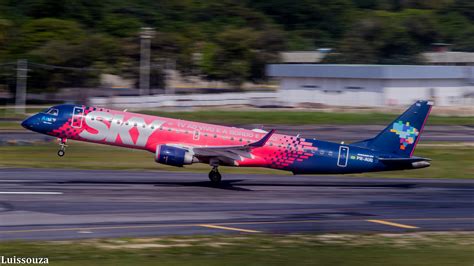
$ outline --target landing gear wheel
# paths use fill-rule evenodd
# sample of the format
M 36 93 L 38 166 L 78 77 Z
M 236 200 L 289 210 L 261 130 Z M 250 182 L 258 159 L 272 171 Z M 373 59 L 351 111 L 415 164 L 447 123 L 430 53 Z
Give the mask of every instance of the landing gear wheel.
M 67 143 L 67 139 L 63 138 L 59 139 L 60 141 L 59 146 L 60 144 L 60 148 L 57 153 L 57 154 L 59 157 L 63 157 L 65 154 L 65 150 L 67 146 L 66 143 Z
M 218 167 L 214 168 L 209 172 L 209 178 L 211 182 L 215 185 L 216 185 L 220 184 L 222 177 L 220 173 L 218 172 L 217 168 Z

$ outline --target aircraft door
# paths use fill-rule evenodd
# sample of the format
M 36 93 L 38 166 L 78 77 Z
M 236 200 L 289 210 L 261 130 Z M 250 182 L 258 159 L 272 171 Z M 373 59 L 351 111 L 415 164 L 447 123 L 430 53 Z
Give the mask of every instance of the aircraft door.
M 340 146 L 339 148 L 339 152 L 337 164 L 340 167 L 346 167 L 347 165 L 348 159 L 349 147 L 345 146 Z
M 76 128 L 81 128 L 82 126 L 83 119 L 84 109 L 83 107 L 74 107 L 72 117 L 71 123 L 71 127 Z

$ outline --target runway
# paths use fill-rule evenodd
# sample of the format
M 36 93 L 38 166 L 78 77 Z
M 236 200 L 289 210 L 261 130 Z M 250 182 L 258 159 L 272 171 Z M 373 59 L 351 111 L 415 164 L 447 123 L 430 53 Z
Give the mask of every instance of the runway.
M 330 176 L 310 176 L 225 174 L 222 186 L 214 187 L 208 182 L 206 174 L 167 172 L 31 169 L 0 169 L 0 240 L 29 239 L 43 239 L 47 240 L 107 237 L 126 237 L 228 233 L 271 233 L 344 232 L 386 232 L 474 230 L 474 184 L 473 180 L 435 179 L 413 179 L 361 178 Z

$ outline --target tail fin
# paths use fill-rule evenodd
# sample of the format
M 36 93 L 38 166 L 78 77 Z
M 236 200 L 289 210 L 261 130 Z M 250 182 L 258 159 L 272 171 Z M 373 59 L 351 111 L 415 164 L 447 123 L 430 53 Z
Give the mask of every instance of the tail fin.
M 363 147 L 383 152 L 394 154 L 400 157 L 411 157 L 415 149 L 417 143 L 420 137 L 432 107 L 432 103 L 427 101 L 417 101 L 401 115 L 375 137 L 364 141 L 353 143 L 352 145 Z

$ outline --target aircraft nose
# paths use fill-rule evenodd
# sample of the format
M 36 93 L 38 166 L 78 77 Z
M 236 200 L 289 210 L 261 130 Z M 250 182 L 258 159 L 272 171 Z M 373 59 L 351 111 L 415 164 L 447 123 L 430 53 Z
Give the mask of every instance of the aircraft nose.
M 23 127 L 26 129 L 31 129 L 33 126 L 34 121 L 33 123 L 33 121 L 34 119 L 32 115 L 31 117 L 29 117 L 22 122 L 21 125 Z
M 26 129 L 28 129 L 29 123 L 29 118 L 25 119 L 23 122 L 22 120 L 21 126 Z

